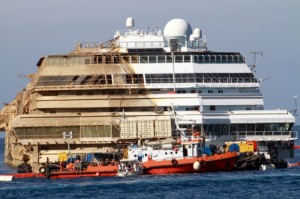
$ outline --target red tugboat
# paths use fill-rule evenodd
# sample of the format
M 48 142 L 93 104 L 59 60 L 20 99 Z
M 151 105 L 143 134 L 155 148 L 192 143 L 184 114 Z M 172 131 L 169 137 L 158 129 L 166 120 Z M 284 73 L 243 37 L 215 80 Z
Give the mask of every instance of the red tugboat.
M 238 156 L 237 152 L 229 152 L 211 155 L 206 155 L 201 153 L 203 146 L 203 142 L 202 138 L 193 136 L 190 138 L 183 137 L 175 144 L 163 144 L 160 149 L 155 149 L 149 146 L 141 148 L 130 148 L 128 154 L 130 158 L 137 158 L 142 160 L 143 170 L 143 174 L 163 174 L 186 173 L 194 173 L 214 171 L 229 171 L 234 169 Z

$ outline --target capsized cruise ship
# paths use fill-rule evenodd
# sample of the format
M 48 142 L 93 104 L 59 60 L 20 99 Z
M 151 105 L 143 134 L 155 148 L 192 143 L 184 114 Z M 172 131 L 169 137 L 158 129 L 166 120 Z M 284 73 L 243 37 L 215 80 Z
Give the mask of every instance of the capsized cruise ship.
M 255 77 L 252 70 L 245 62 L 245 57 L 237 52 L 221 52 L 208 50 L 205 39 L 200 28 L 192 29 L 189 23 L 182 19 L 173 19 L 166 24 L 163 31 L 156 28 L 143 30 L 134 28 L 134 19 L 129 17 L 126 21 L 126 30 L 116 31 L 112 39 L 102 43 L 79 43 L 71 53 L 44 56 L 37 61 L 37 72 L 28 76 L 31 80 L 23 91 L 18 93 L 15 99 L 2 108 L 0 119 L 0 129 L 6 131 L 5 146 L 5 162 L 15 166 L 21 163 L 24 154 L 28 154 L 33 169 L 37 171 L 40 165 L 48 159 L 53 162 L 58 161 L 58 153 L 104 153 L 118 150 L 121 144 L 141 140 L 162 139 L 178 136 L 178 128 L 200 130 L 207 144 L 214 144 L 221 146 L 227 141 L 236 141 L 257 140 L 260 151 L 269 159 L 277 159 L 293 157 L 293 141 L 299 136 L 292 129 L 296 118 L 286 110 L 264 110 L 263 96 L 260 91 L 261 81 Z

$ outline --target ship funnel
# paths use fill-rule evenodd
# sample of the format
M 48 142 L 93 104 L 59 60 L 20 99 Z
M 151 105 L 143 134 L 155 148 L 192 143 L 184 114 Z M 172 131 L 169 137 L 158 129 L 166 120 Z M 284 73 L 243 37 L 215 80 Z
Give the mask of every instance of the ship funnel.
M 130 29 L 133 27 L 134 27 L 134 19 L 132 17 L 128 17 L 130 18 L 127 18 L 126 23 L 126 27 Z
M 196 39 L 202 38 L 202 33 L 200 29 L 201 28 L 195 28 L 193 32 L 193 37 Z

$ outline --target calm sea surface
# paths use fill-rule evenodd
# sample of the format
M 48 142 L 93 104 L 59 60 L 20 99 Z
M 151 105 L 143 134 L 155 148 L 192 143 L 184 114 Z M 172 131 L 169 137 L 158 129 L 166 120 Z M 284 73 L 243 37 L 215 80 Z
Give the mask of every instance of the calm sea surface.
M 143 176 L 136 178 L 126 178 L 108 177 L 90 178 L 68 179 L 57 179 L 53 180 L 43 179 L 17 179 L 11 182 L 0 182 L 0 199 L 9 198 L 49 198 L 53 199 L 58 198 L 112 198 L 116 199 L 123 198 L 185 198 L 240 198 L 300 198 L 300 167 L 293 168 L 263 171 L 221 172 L 197 174 L 172 175 L 150 176 Z M 0 174 L 7 173 L 15 173 L 16 170 L 4 164 L 3 160 L 4 146 L 4 139 L 0 137 Z M 298 150 L 294 159 L 290 160 L 292 162 L 300 162 L 300 150 Z M 296 144 L 300 145 L 299 139 Z

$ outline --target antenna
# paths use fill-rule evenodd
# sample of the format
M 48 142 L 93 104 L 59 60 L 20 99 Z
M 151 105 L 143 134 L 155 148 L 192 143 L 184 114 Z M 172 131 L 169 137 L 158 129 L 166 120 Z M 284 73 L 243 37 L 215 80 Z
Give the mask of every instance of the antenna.
M 297 95 L 294 96 L 295 104 L 295 109 L 290 111 L 294 116 L 298 116 L 296 115 L 297 111 Z
M 251 71 L 256 67 L 256 56 L 258 53 L 261 57 L 263 55 L 263 51 L 259 52 L 250 52 L 250 54 L 254 54 L 254 63 L 255 64 L 251 65 L 248 66 L 252 66 Z

